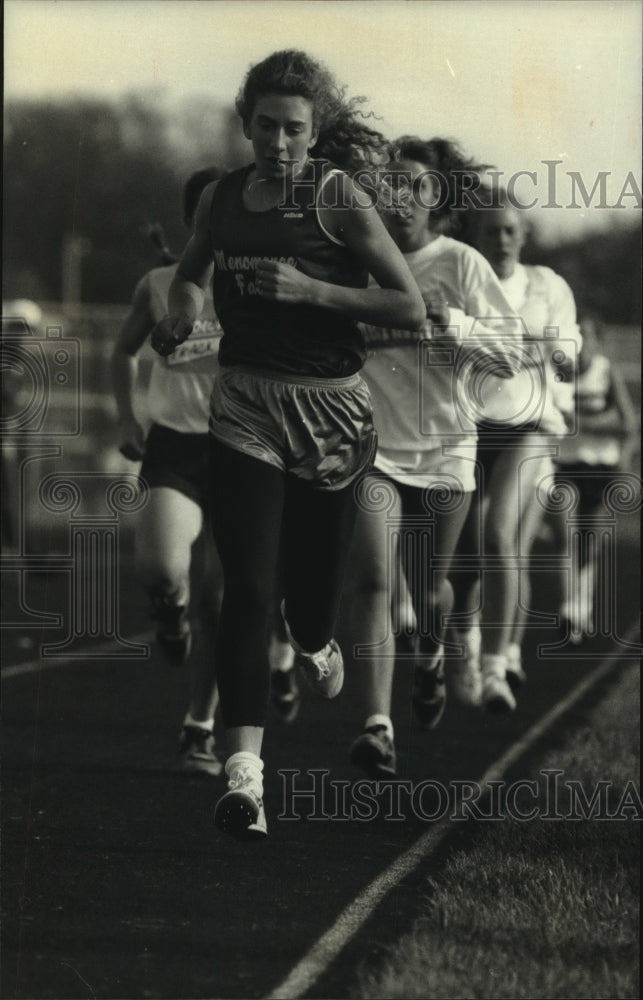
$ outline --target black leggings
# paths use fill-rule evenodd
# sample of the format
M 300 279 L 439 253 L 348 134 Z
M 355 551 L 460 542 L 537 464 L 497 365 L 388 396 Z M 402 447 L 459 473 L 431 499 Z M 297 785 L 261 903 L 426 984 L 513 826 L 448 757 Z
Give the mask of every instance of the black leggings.
M 224 573 L 224 595 L 220 621 L 216 667 L 222 714 L 225 727 L 264 726 L 270 685 L 268 643 L 273 621 L 278 567 L 286 608 L 286 617 L 293 637 L 302 648 L 311 652 L 321 649 L 333 635 L 340 602 L 344 572 L 356 513 L 353 484 L 336 491 L 323 491 L 277 468 L 209 438 L 212 467 L 212 526 Z

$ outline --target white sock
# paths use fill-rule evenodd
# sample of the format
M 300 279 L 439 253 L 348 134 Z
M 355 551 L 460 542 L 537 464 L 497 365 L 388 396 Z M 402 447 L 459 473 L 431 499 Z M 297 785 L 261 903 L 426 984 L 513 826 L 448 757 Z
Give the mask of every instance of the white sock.
M 385 727 L 388 736 L 393 742 L 394 735 L 393 725 L 390 717 L 384 714 L 373 714 L 366 719 L 364 725 L 364 729 L 368 729 L 374 726 L 380 725 Z
M 481 658 L 481 668 L 483 677 L 494 677 L 504 679 L 506 674 L 506 669 L 507 659 L 505 655 L 497 654 L 483 654 Z
M 203 720 L 196 719 L 187 711 L 183 724 L 185 726 L 189 726 L 199 728 L 213 733 L 214 723 L 214 718 Z
M 507 647 L 506 657 L 509 662 L 514 663 L 520 665 L 521 661 L 521 646 L 517 643 L 510 643 Z
M 226 762 L 225 767 L 226 774 L 230 777 L 235 769 L 239 767 L 247 767 L 252 773 L 254 778 L 260 783 L 262 783 L 262 775 L 264 764 L 262 760 L 255 753 L 248 751 L 240 751 L 231 755 Z

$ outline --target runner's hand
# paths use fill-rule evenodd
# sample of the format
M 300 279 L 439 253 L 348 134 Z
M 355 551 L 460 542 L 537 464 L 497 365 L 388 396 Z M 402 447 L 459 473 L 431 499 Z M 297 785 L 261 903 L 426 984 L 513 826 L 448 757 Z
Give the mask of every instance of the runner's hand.
M 189 337 L 193 328 L 193 324 L 182 318 L 173 318 L 166 316 L 156 324 L 151 333 L 151 347 L 162 356 L 167 356 L 173 353 L 179 345 Z
M 256 285 L 257 291 L 262 298 L 294 304 L 309 302 L 310 298 L 311 279 L 289 264 L 266 260 L 257 265 L 256 272 Z
M 448 325 L 450 321 L 450 314 L 449 305 L 442 289 L 436 285 L 424 290 L 423 295 L 427 313 L 428 320 L 433 324 L 444 325 Z
M 118 449 L 124 457 L 129 460 L 135 462 L 141 461 L 145 452 L 145 433 L 141 425 L 134 419 L 128 419 L 119 421 L 119 432 L 121 443 Z

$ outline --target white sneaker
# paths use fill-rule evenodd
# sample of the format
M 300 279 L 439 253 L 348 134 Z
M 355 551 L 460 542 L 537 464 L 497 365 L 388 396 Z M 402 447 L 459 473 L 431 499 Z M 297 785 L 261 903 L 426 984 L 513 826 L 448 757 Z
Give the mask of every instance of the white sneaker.
M 322 649 L 316 652 L 307 652 L 294 640 L 284 614 L 284 601 L 281 610 L 288 639 L 295 652 L 295 665 L 300 671 L 311 688 L 324 698 L 331 699 L 337 696 L 343 687 L 344 677 L 344 668 L 341 650 L 335 639 L 331 639 Z
M 343 687 L 344 677 L 344 668 L 341 650 L 335 639 L 331 639 L 328 644 L 319 651 L 314 653 L 309 653 L 299 649 L 295 649 L 295 663 L 310 686 L 324 698 L 331 699 L 337 696 Z
M 215 811 L 215 824 L 222 831 L 241 839 L 258 839 L 267 835 L 267 827 L 263 803 L 262 761 L 253 754 L 242 752 L 231 755 L 226 764 L 226 772 L 229 778 L 228 785 L 229 791 L 218 801 Z
M 506 677 L 506 656 L 483 655 L 481 662 L 482 686 L 482 703 L 488 711 L 496 714 L 514 711 L 516 707 L 516 700 Z

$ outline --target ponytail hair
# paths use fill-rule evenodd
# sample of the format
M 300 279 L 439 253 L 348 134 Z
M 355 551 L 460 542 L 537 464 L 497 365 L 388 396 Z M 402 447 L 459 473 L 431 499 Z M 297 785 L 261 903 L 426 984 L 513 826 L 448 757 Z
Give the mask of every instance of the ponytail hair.
M 148 224 L 146 228 L 146 234 L 153 244 L 159 254 L 161 266 L 169 266 L 177 262 L 178 258 L 169 248 L 167 244 L 167 240 L 162 226 L 159 222 L 152 224 Z

